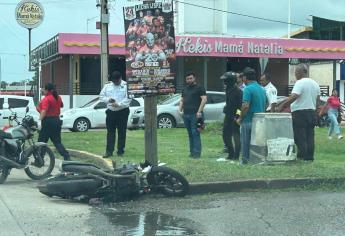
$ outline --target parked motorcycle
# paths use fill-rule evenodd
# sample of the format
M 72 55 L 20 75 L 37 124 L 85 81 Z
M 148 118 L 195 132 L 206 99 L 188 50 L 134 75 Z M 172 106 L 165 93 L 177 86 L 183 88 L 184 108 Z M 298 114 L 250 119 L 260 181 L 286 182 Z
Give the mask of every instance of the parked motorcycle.
M 36 180 L 44 179 L 50 175 L 55 165 L 55 157 L 51 149 L 47 145 L 46 143 L 36 142 L 33 140 L 35 132 L 37 132 L 38 128 L 37 122 L 33 118 L 33 117 L 27 114 L 29 110 L 27 106 L 25 116 L 20 123 L 16 113 L 12 112 L 8 118 L 10 123 L 16 122 L 17 126 L 13 127 L 6 127 L 2 130 L 0 130 L 0 184 L 4 183 L 10 173 L 12 168 L 23 169 L 30 178 Z
M 62 171 L 59 175 L 50 178 L 41 183 L 38 187 L 40 192 L 50 197 L 55 196 L 68 199 L 84 197 L 84 199 L 99 198 L 105 201 L 114 201 L 128 199 L 132 197 L 137 196 L 143 193 L 154 192 L 160 192 L 167 196 L 183 196 L 187 194 L 189 187 L 189 183 L 181 174 L 174 170 L 165 166 L 161 165 L 154 166 L 147 162 L 140 165 L 136 165 L 130 164 L 124 165 L 120 168 L 116 168 L 113 161 L 113 168 L 110 170 L 105 170 L 100 168 L 95 165 L 81 162 L 70 161 L 68 162 L 63 162 L 61 167 Z

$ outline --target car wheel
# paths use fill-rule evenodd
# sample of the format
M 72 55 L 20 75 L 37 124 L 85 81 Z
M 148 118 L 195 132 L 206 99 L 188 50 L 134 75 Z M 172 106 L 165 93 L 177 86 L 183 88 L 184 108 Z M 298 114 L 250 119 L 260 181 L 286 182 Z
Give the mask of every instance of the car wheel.
M 73 129 L 76 131 L 81 132 L 85 132 L 89 129 L 90 125 L 89 119 L 88 121 L 86 118 L 78 118 L 74 123 Z
M 176 127 L 176 122 L 174 118 L 170 115 L 166 114 L 161 114 L 163 115 L 159 115 L 157 119 L 157 124 L 158 128 L 172 128 Z

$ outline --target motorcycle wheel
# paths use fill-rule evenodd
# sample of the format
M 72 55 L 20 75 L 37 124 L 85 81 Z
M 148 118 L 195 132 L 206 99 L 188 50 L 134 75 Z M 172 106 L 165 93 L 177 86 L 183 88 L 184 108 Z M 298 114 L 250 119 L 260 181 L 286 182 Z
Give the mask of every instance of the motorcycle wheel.
M 55 177 L 48 179 L 39 185 L 38 188 L 41 193 L 46 195 L 50 197 L 55 196 L 63 198 L 70 198 L 77 197 L 82 195 L 93 196 L 96 192 L 98 188 L 102 186 L 102 181 L 94 179 L 88 177 L 78 176 L 68 176 L 60 175 Z
M 55 164 L 55 157 L 52 151 L 49 147 L 45 146 L 44 147 L 36 148 L 30 155 L 29 153 L 28 161 L 28 165 L 25 169 L 26 174 L 32 179 L 35 180 L 40 180 L 46 178 L 50 175 L 54 168 Z M 37 161 L 34 156 L 38 156 L 40 155 L 43 161 L 43 165 L 37 162 Z
M 152 172 L 149 172 L 147 176 L 147 180 L 148 184 L 152 186 L 152 187 L 157 186 L 165 196 L 180 197 L 185 196 L 188 192 L 189 188 L 189 184 L 188 182 L 181 174 L 174 170 L 170 168 L 163 166 L 159 166 L 157 167 L 153 167 L 151 171 Z
M 0 165 L 0 184 L 3 184 L 6 180 L 9 174 L 9 169 L 7 167 Z

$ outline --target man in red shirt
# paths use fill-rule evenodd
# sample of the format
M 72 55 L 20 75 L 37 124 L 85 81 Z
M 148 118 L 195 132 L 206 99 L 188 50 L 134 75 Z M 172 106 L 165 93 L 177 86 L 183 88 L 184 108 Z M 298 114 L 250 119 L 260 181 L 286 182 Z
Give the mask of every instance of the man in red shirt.
M 37 108 L 37 110 L 40 114 L 41 126 L 41 130 L 39 134 L 38 141 L 47 143 L 49 139 L 51 140 L 61 156 L 63 156 L 64 160 L 70 160 L 70 156 L 68 152 L 65 148 L 61 141 L 61 127 L 62 123 L 59 117 L 60 115 L 60 110 L 63 105 L 62 100 L 55 89 L 55 85 L 49 83 L 45 85 L 44 92 L 45 97 L 42 99 Z

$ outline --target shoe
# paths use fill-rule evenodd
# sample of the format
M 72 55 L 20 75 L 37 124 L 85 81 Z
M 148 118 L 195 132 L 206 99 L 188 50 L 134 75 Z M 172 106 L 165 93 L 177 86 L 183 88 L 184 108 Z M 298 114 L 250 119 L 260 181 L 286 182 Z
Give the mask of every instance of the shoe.
M 194 159 L 200 158 L 200 154 L 191 154 L 188 156 Z
M 219 158 L 215 161 L 220 162 L 228 161 L 228 159 L 221 157 L 223 158 Z
M 338 135 L 338 138 L 339 140 L 343 138 L 343 136 L 342 135 Z
M 123 156 L 124 155 L 124 151 L 117 151 L 117 156 Z
M 332 138 L 332 136 L 328 136 L 328 139 L 331 140 Z
M 248 163 L 249 162 L 245 160 L 241 160 L 240 165 L 247 165 Z
M 103 156 L 103 158 L 108 158 L 112 156 L 112 153 L 110 153 L 106 152 Z

